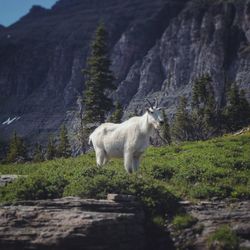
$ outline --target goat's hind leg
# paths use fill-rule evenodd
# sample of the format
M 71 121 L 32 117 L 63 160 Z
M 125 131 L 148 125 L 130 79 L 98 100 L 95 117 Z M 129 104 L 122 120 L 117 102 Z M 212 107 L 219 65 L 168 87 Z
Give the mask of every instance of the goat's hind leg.
M 104 150 L 100 149 L 99 149 L 97 150 L 96 151 L 96 158 L 97 166 L 102 166 L 107 163 L 108 159 L 107 160 L 106 152 Z

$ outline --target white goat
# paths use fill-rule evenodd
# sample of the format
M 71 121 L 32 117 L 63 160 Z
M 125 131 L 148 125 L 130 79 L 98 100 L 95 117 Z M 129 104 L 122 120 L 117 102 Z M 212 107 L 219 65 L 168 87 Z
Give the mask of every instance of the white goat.
M 149 145 L 149 141 L 155 129 L 158 130 L 163 122 L 163 119 L 161 109 L 157 107 L 157 100 L 154 106 L 147 100 L 149 102 L 150 106 L 144 115 L 140 116 L 133 117 L 126 121 L 120 124 L 108 123 L 104 123 L 97 127 L 94 131 L 89 138 L 89 144 L 92 142 L 96 155 L 97 166 L 101 166 L 107 163 L 110 158 L 124 158 L 124 166 L 127 172 L 131 173 L 139 169 L 139 161 L 140 157 L 145 150 Z

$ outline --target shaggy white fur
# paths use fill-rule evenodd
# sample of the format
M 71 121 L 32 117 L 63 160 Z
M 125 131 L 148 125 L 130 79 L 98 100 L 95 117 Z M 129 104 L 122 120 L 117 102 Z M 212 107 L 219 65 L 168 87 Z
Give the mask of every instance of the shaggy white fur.
M 105 123 L 96 128 L 89 138 L 89 143 L 93 142 L 92 143 L 96 154 L 97 165 L 101 166 L 107 163 L 110 158 L 124 158 L 124 166 L 127 172 L 131 173 L 134 171 L 138 170 L 140 157 L 141 155 L 149 145 L 149 141 L 155 129 L 159 129 L 160 125 L 163 121 L 162 113 L 160 108 L 154 107 L 150 107 L 143 116 L 139 116 L 133 117 L 126 121 L 120 124 L 109 123 Z

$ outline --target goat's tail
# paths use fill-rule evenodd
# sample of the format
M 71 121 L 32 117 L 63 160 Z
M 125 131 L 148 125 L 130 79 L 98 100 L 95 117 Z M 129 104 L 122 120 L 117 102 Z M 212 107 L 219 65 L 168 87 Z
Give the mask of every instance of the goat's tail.
M 92 133 L 89 137 L 89 139 L 88 144 L 91 145 L 92 141 Z

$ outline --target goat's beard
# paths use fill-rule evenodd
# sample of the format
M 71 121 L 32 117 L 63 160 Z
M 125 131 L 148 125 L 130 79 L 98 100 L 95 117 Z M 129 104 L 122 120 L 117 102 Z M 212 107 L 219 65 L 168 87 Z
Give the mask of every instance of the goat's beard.
M 153 126 L 155 130 L 159 130 L 160 128 L 160 124 L 158 123 L 153 123 Z

